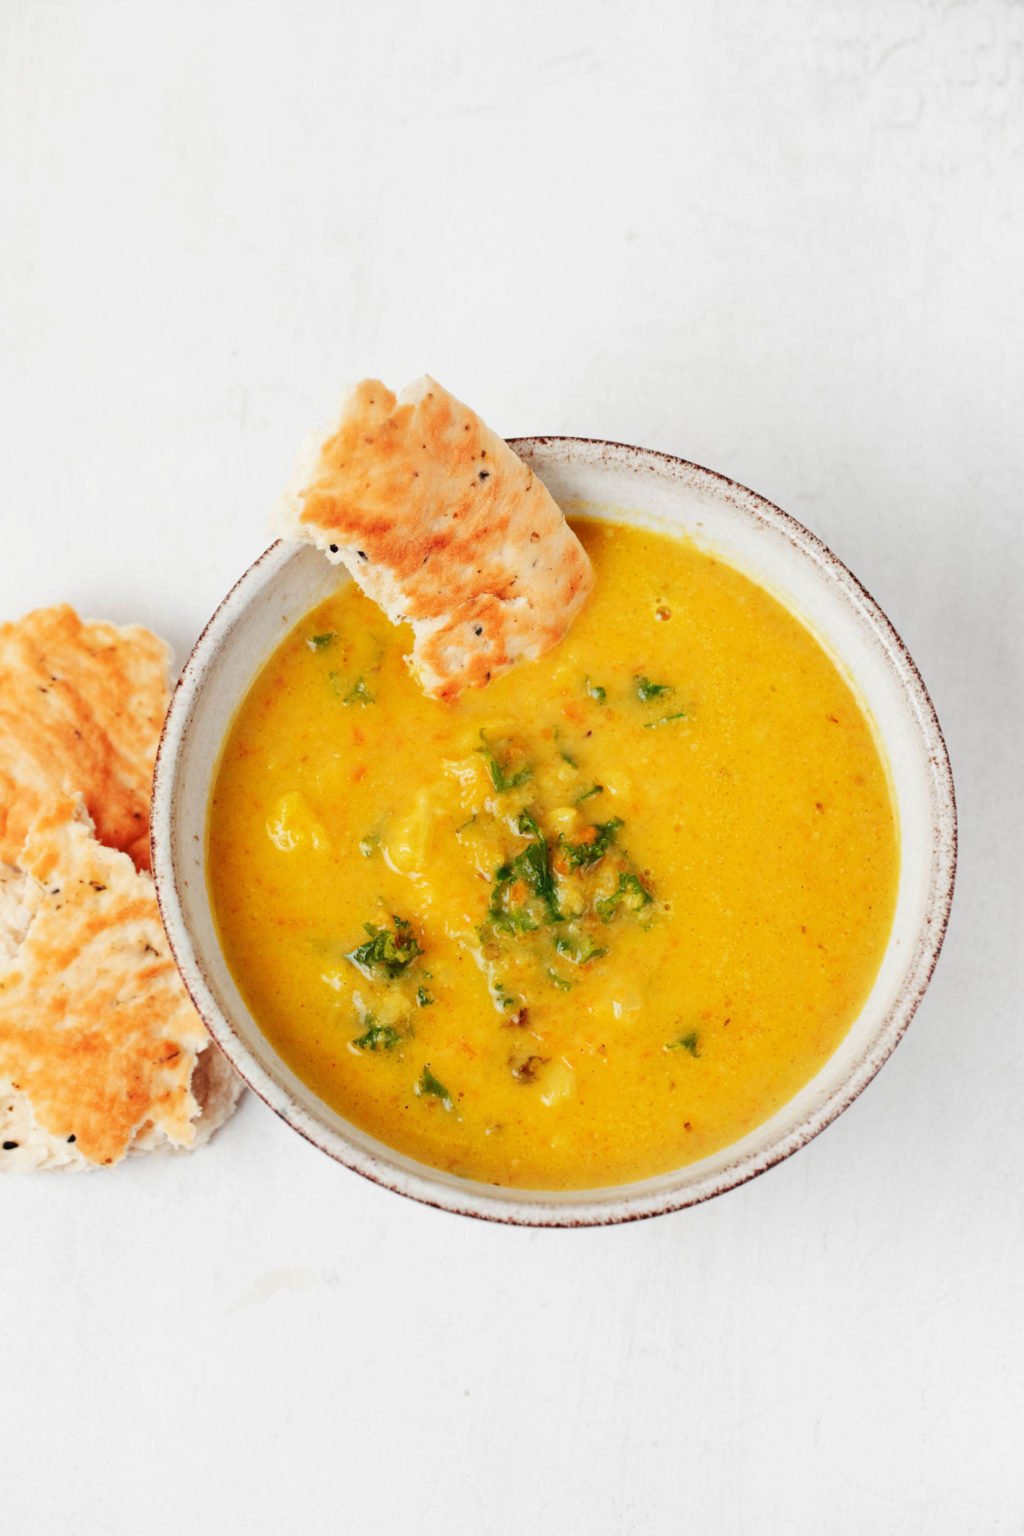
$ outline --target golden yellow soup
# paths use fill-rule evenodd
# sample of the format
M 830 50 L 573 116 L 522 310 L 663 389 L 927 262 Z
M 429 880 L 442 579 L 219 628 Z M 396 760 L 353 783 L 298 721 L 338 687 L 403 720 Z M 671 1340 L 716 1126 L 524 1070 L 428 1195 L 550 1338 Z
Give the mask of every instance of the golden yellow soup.
M 575 525 L 596 567 L 596 591 L 563 644 L 450 706 L 423 697 L 404 665 L 409 641 L 351 584 L 309 613 L 262 669 L 232 724 L 218 769 L 209 812 L 208 876 L 223 947 L 247 1003 L 275 1048 L 312 1090 L 352 1122 L 410 1156 L 467 1177 L 502 1185 L 563 1190 L 630 1181 L 680 1166 L 734 1141 L 773 1113 L 813 1076 L 843 1038 L 869 991 L 888 940 L 898 876 L 898 841 L 887 775 L 868 721 L 837 668 L 800 621 L 739 572 L 683 540 L 586 519 Z

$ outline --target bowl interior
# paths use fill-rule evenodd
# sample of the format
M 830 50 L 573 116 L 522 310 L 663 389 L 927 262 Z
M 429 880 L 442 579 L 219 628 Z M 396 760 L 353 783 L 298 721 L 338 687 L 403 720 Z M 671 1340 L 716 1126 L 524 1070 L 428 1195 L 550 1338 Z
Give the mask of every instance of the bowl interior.
M 345 578 L 313 549 L 274 545 L 246 572 L 210 621 L 181 678 L 165 728 L 155 777 L 153 816 L 154 865 L 161 905 L 171 944 L 190 991 L 215 1038 L 250 1085 L 298 1131 L 351 1168 L 397 1191 L 445 1208 L 502 1220 L 556 1226 L 628 1220 L 696 1203 L 761 1172 L 809 1140 L 860 1092 L 896 1045 L 928 983 L 944 934 L 955 868 L 955 813 L 948 759 L 932 706 L 912 660 L 883 614 L 841 563 L 801 526 L 751 492 L 696 466 L 647 451 L 574 439 L 528 439 L 512 445 L 535 468 L 566 512 L 615 519 L 689 537 L 763 585 L 806 622 L 844 672 L 874 723 L 891 775 L 901 843 L 901 869 L 893 930 L 875 985 L 843 1043 L 810 1083 L 763 1125 L 719 1153 L 677 1171 L 630 1185 L 563 1193 L 501 1189 L 464 1180 L 412 1161 L 349 1123 L 315 1096 L 270 1046 L 244 1003 L 220 949 L 205 880 L 205 825 L 210 787 L 227 726 L 256 672 L 293 625 Z

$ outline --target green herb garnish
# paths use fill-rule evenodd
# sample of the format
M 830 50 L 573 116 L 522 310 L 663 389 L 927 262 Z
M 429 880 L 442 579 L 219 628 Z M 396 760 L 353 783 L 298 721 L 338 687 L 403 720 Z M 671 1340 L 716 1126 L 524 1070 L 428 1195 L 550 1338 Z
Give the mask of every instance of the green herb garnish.
M 606 688 L 592 683 L 588 676 L 585 683 L 585 691 L 587 695 L 599 703 L 604 703 L 606 698 Z
M 590 866 L 602 859 L 614 841 L 618 830 L 624 824 L 620 818 L 615 818 L 608 823 L 595 825 L 593 829 L 597 835 L 590 841 L 573 843 L 563 840 L 561 844 L 561 850 L 571 869 Z
M 445 1086 L 431 1071 L 429 1065 L 425 1065 L 420 1078 L 415 1086 L 415 1093 L 419 1096 L 431 1096 L 440 1100 L 446 1111 L 452 1111 L 453 1103 L 451 1095 Z
M 488 913 L 488 921 L 497 929 L 512 933 L 532 931 L 543 922 L 557 922 L 562 920 L 554 880 L 550 866 L 548 846 L 534 818 L 524 811 L 516 820 L 516 829 L 519 834 L 530 839 L 528 846 L 512 860 L 499 867 L 494 876 L 494 888 Z M 511 905 L 509 901 L 511 887 L 521 881 L 533 897 L 543 905 L 539 915 L 535 906 Z
M 361 1051 L 392 1050 L 402 1039 L 402 1034 L 390 1025 L 379 1024 L 371 1013 L 364 1017 L 365 1033 L 352 1041 L 353 1045 Z
M 635 679 L 637 697 L 644 703 L 652 699 L 673 692 L 672 688 L 668 685 L 655 683 L 645 676 L 640 676 Z
M 376 852 L 379 847 L 381 840 L 381 834 L 378 832 L 364 835 L 360 840 L 358 845 L 361 856 L 368 859 Z
M 343 700 L 344 705 L 357 705 L 365 706 L 375 702 L 374 696 L 368 690 L 364 679 L 361 675 L 355 684 Z
M 665 1049 L 672 1050 L 680 1049 L 686 1051 L 695 1058 L 699 1057 L 698 1045 L 699 1037 L 696 1031 L 691 1032 L 668 1044 Z
M 673 721 L 686 719 L 688 716 L 686 711 L 679 711 L 662 717 L 658 720 L 645 723 L 644 729 L 654 729 Z
M 529 781 L 532 776 L 532 766 L 528 763 L 523 764 L 518 770 L 512 771 L 508 760 L 502 761 L 496 755 L 481 732 L 482 746 L 477 749 L 484 757 L 495 790 L 499 793 L 507 793 Z
M 570 929 L 567 933 L 558 936 L 555 941 L 555 948 L 558 953 L 576 965 L 582 966 L 607 954 L 607 948 L 595 946 L 589 938 Z
M 336 638 L 336 632 L 331 631 L 316 634 L 308 638 L 307 644 L 311 650 L 320 650 L 332 645 Z
M 503 903 L 508 881 L 498 881 L 502 871 L 498 870 L 496 877 L 496 884 L 488 910 L 485 924 L 481 926 L 479 932 L 482 939 L 486 939 L 488 925 L 495 930 L 515 935 L 533 931 L 539 927 L 539 922 L 528 909 L 521 907 L 515 908 Z
M 577 798 L 575 804 L 578 806 L 595 796 L 604 792 L 604 786 L 595 783 L 592 787 Z
M 598 899 L 595 905 L 595 910 L 602 921 L 609 922 L 622 904 L 628 911 L 637 912 L 652 902 L 653 898 L 650 892 L 646 889 L 637 876 L 631 873 L 621 873 L 617 889 L 607 897 Z
M 550 867 L 548 846 L 534 818 L 526 811 L 518 817 L 517 828 L 518 834 L 531 838 L 527 847 L 512 863 L 513 877 L 521 877 L 534 894 L 544 902 L 551 921 L 560 921 L 562 916 L 558 904 L 554 880 Z
M 416 993 L 417 1006 L 422 1007 L 432 1006 L 436 1000 L 425 987 L 419 986 Z
M 414 935 L 410 924 L 403 919 L 393 915 L 393 929 L 380 928 L 372 924 L 363 924 L 369 939 L 345 957 L 366 977 L 392 979 L 400 976 L 423 950 Z

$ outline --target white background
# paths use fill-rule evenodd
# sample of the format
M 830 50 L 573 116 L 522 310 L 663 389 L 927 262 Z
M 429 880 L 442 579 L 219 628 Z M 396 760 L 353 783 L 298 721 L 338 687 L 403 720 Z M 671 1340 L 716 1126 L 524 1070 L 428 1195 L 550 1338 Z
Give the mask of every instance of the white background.
M 879 598 L 920 663 L 949 738 L 961 805 L 962 863 L 953 921 L 934 984 L 905 1042 L 865 1096 L 822 1137 L 776 1171 L 705 1207 L 627 1228 L 579 1233 L 509 1231 L 415 1207 L 338 1169 L 252 1100 L 202 1155 L 81 1178 L 6 1179 L 0 1189 L 0 1524 L 6 1536 L 129 1533 L 692 1533 L 939 1536 L 1024 1531 L 1024 1066 L 1021 1045 L 1021 624 L 1024 343 L 1024 7 L 1005 0 L 683 0 L 662 4 L 568 0 L 173 4 L 0 2 L 0 614 L 68 598 L 90 616 L 150 623 L 184 652 L 227 586 L 267 541 L 266 520 L 303 437 L 350 380 L 370 372 L 398 386 L 427 367 L 504 432 L 600 435 L 678 452 L 752 485 L 824 537 Z

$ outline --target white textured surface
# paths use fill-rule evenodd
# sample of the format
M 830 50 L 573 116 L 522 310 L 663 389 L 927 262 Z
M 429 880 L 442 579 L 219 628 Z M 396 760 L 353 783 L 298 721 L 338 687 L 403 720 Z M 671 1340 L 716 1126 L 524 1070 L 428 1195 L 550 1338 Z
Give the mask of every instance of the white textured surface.
M 91 615 L 150 623 L 183 648 L 252 554 L 308 424 L 324 416 L 344 381 L 371 371 L 399 384 L 427 367 L 505 433 L 572 432 L 661 446 L 723 470 L 779 502 L 833 544 L 888 610 L 922 667 L 947 730 L 961 795 L 962 865 L 954 921 L 933 987 L 907 1039 L 865 1097 L 817 1142 L 775 1172 L 709 1206 L 636 1227 L 577 1234 L 503 1231 L 407 1205 L 335 1168 L 252 1101 L 204 1154 L 84 1180 L 4 1180 L 0 1318 L 4 1331 L 3 1530 L 17 1536 L 218 1530 L 560 1536 L 566 1532 L 936 1536 L 1019 1531 L 1024 1523 L 1024 1059 L 1021 1048 L 1021 622 L 1024 353 L 1024 7 L 999 0 L 644 4 L 557 3 L 123 4 L 9 0 L 0 9 L 0 365 L 1 613 L 65 597 Z

